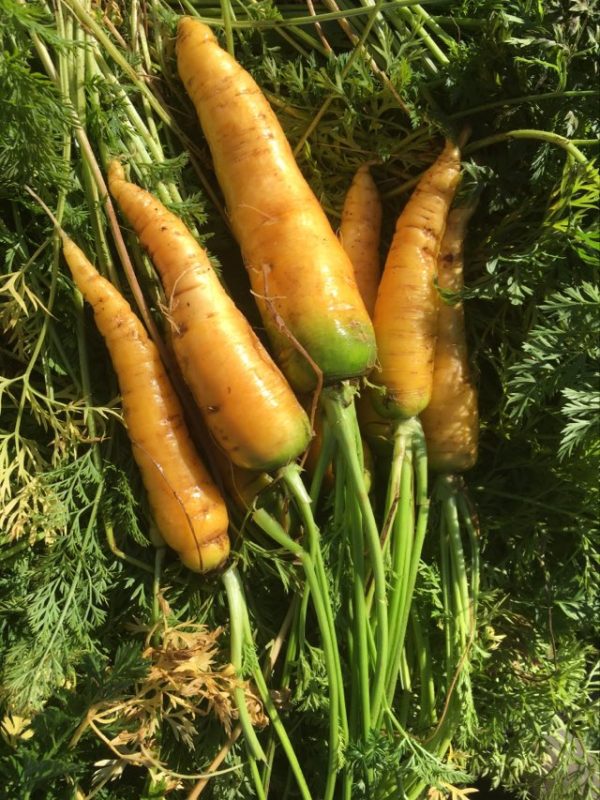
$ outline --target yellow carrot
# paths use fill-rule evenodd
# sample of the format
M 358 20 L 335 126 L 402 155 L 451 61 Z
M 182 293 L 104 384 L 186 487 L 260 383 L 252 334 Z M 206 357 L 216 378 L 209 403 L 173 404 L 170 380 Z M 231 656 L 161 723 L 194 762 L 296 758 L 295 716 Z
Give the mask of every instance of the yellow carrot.
M 475 463 L 477 456 L 479 426 L 477 392 L 470 375 L 468 354 L 465 335 L 463 302 L 450 305 L 439 299 L 438 334 L 435 352 L 432 396 L 429 404 L 422 414 L 421 419 L 426 439 L 429 465 L 436 471 L 453 473 L 467 470 Z M 459 294 L 463 287 L 463 243 L 468 222 L 474 210 L 474 205 L 458 207 L 450 211 L 438 262 L 438 281 L 440 289 Z
M 155 345 L 127 302 L 113 286 L 97 272 L 85 255 L 66 235 L 63 239 L 63 252 L 76 284 L 84 297 L 92 306 L 97 327 L 104 338 L 118 379 L 122 400 L 123 413 L 134 456 L 140 470 L 156 526 L 166 543 L 176 551 L 184 564 L 195 572 L 204 572 L 219 567 L 229 555 L 228 518 L 224 502 L 195 449 L 184 421 L 182 408 L 166 373 Z
M 357 171 L 344 201 L 339 236 L 342 244 L 351 261 L 357 286 L 369 315 L 373 314 L 381 272 L 379 252 L 382 212 L 381 199 L 376 185 L 371 175 L 368 164 L 364 164 Z
M 378 291 L 374 314 L 380 369 L 373 372 L 372 380 L 384 388 L 382 392 L 374 392 L 373 398 L 379 412 L 388 417 L 411 417 L 417 415 L 427 406 L 431 395 L 438 308 L 437 293 L 434 282 L 440 245 L 449 209 L 459 180 L 460 168 L 460 154 L 457 146 L 448 142 L 440 156 L 422 177 L 399 218 Z
M 231 461 L 244 469 L 271 470 L 290 462 L 306 449 L 310 438 L 310 426 L 306 415 L 284 377 L 260 342 L 249 324 L 223 288 L 205 252 L 178 217 L 171 213 L 150 193 L 125 180 L 122 166 L 114 160 L 109 167 L 109 186 L 111 192 L 147 250 L 160 275 L 168 302 L 168 314 L 172 329 L 172 344 L 179 366 L 212 435 Z
M 315 370 L 302 353 L 302 348 L 321 371 L 326 383 L 367 373 L 375 362 L 375 343 L 372 325 L 353 278 L 352 266 L 318 202 L 299 169 L 276 116 L 254 80 L 227 52 L 220 48 L 211 30 L 198 20 L 183 18 L 179 23 L 177 45 L 178 70 L 185 87 L 194 104 L 213 157 L 216 174 L 224 194 L 234 234 L 240 244 L 261 315 L 282 369 L 298 390 L 308 390 L 316 384 Z

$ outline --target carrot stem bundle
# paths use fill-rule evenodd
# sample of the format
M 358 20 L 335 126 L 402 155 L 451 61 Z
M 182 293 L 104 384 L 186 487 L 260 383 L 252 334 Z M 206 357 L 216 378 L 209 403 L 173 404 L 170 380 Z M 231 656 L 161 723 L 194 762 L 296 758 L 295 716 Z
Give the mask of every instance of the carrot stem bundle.
M 326 785 L 323 794 L 324 800 L 333 800 L 339 767 L 338 761 L 340 693 L 343 687 L 339 685 L 335 653 L 335 646 L 332 640 L 329 616 L 324 603 L 320 584 L 311 555 L 301 545 L 294 541 L 266 511 L 259 509 L 253 513 L 252 519 L 264 533 L 301 561 L 310 590 L 321 635 L 329 683 L 329 699 L 330 703 L 329 728 L 328 765 Z

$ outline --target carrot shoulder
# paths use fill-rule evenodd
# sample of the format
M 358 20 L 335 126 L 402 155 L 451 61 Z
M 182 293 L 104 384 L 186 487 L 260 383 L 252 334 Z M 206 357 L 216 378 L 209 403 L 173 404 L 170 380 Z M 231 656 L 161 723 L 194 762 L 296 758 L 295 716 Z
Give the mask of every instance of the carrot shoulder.
M 178 26 L 177 53 L 179 75 L 193 102 L 213 157 L 216 173 L 224 195 L 233 230 L 241 248 L 263 321 L 283 370 L 298 390 L 308 390 L 316 384 L 316 374 L 295 343 L 299 343 L 320 369 L 326 382 L 367 373 L 375 361 L 375 344 L 372 325 L 357 288 L 351 264 L 313 192 L 300 171 L 282 129 L 270 105 L 251 76 L 221 47 L 208 27 L 197 20 L 182 17 Z
M 231 461 L 244 469 L 271 470 L 290 462 L 307 447 L 310 437 L 309 421 L 288 384 L 244 317 L 223 288 L 205 252 L 178 217 L 171 213 L 150 193 L 125 180 L 122 166 L 116 160 L 109 167 L 109 186 L 111 192 L 147 250 L 160 275 L 168 302 L 168 313 L 171 324 L 173 348 L 184 378 L 190 389 L 212 435 Z
M 382 215 L 382 208 L 380 196 L 367 164 L 363 164 L 356 172 L 351 185 L 346 195 L 343 208 L 339 234 L 342 245 L 349 257 L 353 267 L 356 283 L 368 313 L 372 316 L 381 272 L 379 251 Z
M 384 387 L 384 393 L 374 392 L 373 399 L 380 413 L 389 417 L 411 417 L 420 413 L 427 405 L 431 397 L 438 308 L 435 280 L 439 250 L 449 209 L 459 180 L 460 170 L 460 153 L 457 146 L 448 142 L 440 156 L 424 174 L 399 217 L 379 288 L 374 310 L 374 322 L 381 370 L 373 372 L 373 380 Z
M 471 378 L 465 332 L 463 306 L 461 302 L 449 305 L 439 299 L 438 334 L 435 352 L 432 396 L 428 406 L 421 415 L 427 445 L 429 465 L 436 471 L 449 472 L 461 472 L 473 466 L 477 457 L 479 424 L 477 390 Z M 467 225 L 475 206 L 454 208 L 450 213 L 439 256 L 438 279 L 440 288 L 456 293 L 463 289 L 463 243 Z
M 224 502 L 194 448 L 183 418 L 182 408 L 166 373 L 156 347 L 127 302 L 113 286 L 97 272 L 80 249 L 65 236 L 63 247 L 65 258 L 80 292 L 93 308 L 96 324 L 106 343 L 118 380 L 122 398 L 123 413 L 134 456 L 140 470 L 156 525 L 167 544 L 177 551 L 183 563 L 195 572 L 204 572 L 219 567 L 229 554 L 228 517 Z

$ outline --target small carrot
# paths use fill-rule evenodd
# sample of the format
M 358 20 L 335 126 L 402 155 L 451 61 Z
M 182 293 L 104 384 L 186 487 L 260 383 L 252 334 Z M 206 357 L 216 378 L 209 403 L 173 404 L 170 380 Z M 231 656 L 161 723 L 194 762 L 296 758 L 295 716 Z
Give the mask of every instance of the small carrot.
M 342 245 L 349 257 L 353 267 L 356 283 L 368 313 L 372 317 L 381 273 L 379 251 L 382 215 L 382 207 L 379 193 L 370 171 L 368 164 L 364 164 L 357 170 L 346 196 L 344 203 L 339 234 Z
M 252 77 L 219 44 L 209 27 L 197 20 L 185 17 L 178 22 L 177 57 L 179 75 L 194 105 L 211 152 L 234 232 L 241 248 L 261 315 L 282 369 L 298 391 L 306 391 L 318 384 L 317 375 L 327 383 L 367 373 L 375 362 L 375 343 L 372 325 L 354 280 L 352 266 L 319 203 L 299 169 L 277 117 Z
M 205 572 L 221 566 L 229 554 L 228 517 L 224 502 L 195 449 L 184 421 L 182 408 L 166 373 L 156 347 L 127 302 L 111 284 L 98 273 L 78 246 L 63 234 L 63 252 L 77 287 L 93 308 L 96 324 L 106 343 L 118 380 L 122 398 L 123 415 L 157 528 L 168 545 L 176 550 L 183 563 L 193 571 Z
M 160 275 L 168 302 L 168 313 L 172 329 L 172 344 L 179 366 L 212 435 L 231 461 L 242 468 L 268 471 L 288 463 L 305 450 L 310 439 L 310 426 L 306 415 L 285 379 L 244 317 L 223 288 L 205 252 L 179 218 L 170 212 L 150 193 L 126 181 L 120 162 L 112 161 L 109 170 L 109 186 L 111 192 L 147 250 Z
M 462 302 L 450 305 L 439 299 L 438 334 L 435 351 L 432 395 L 429 405 L 420 415 L 426 439 L 429 465 L 436 471 L 452 473 L 465 471 L 474 465 L 477 457 L 479 424 L 477 391 L 470 375 L 464 320 L 464 311 Z M 438 282 L 440 289 L 459 294 L 463 287 L 463 243 L 468 223 L 476 204 L 454 208 L 449 215 L 438 261 Z
M 427 405 L 431 396 L 438 309 L 437 294 L 434 282 L 438 255 L 448 213 L 459 180 L 460 170 L 460 151 L 454 143 L 447 142 L 443 152 L 422 177 L 399 218 L 380 284 L 375 305 L 374 322 L 381 370 L 373 373 L 372 380 L 384 388 L 383 392 L 373 392 L 373 401 L 383 416 L 408 418 L 419 414 Z

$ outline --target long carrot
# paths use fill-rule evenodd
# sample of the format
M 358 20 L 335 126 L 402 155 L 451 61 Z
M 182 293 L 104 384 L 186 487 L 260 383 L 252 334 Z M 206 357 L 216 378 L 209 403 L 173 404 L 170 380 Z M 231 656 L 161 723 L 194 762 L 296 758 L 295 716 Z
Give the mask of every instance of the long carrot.
M 469 469 L 475 463 L 477 456 L 479 423 L 477 390 L 471 379 L 465 333 L 463 306 L 461 302 L 451 305 L 439 300 L 438 335 L 435 352 L 432 395 L 429 405 L 420 415 L 427 443 L 429 465 L 436 471 L 455 473 Z M 438 284 L 441 289 L 459 293 L 463 287 L 463 242 L 468 222 L 475 208 L 474 204 L 454 209 L 450 212 L 438 262 Z
M 345 197 L 339 234 L 342 245 L 351 260 L 357 285 L 366 308 L 371 317 L 373 313 L 381 272 L 379 250 L 382 216 L 382 207 L 379 192 L 370 172 L 369 165 L 364 163 L 356 172 L 351 185 Z
M 210 28 L 197 20 L 182 17 L 178 26 L 177 55 L 179 74 L 193 102 L 212 153 L 217 177 L 223 191 L 234 234 L 239 241 L 263 321 L 283 370 L 297 389 L 306 391 L 318 384 L 315 364 L 326 383 L 367 373 L 375 361 L 375 343 L 372 325 L 357 288 L 349 258 L 338 241 L 318 201 L 302 175 L 275 114 L 254 80 L 229 54 L 220 48 Z
M 373 398 L 379 412 L 388 417 L 411 417 L 420 413 L 427 405 L 431 397 L 438 308 L 435 278 L 438 255 L 449 209 L 459 180 L 460 168 L 460 152 L 457 146 L 449 141 L 438 159 L 424 174 L 398 219 L 393 240 L 386 262 L 375 305 L 374 322 L 381 370 L 373 373 L 373 381 L 385 388 L 382 392 L 374 391 Z
M 285 379 L 260 342 L 247 321 L 224 290 L 204 251 L 180 219 L 170 212 L 150 193 L 125 180 L 122 165 L 114 160 L 109 167 L 109 186 L 111 192 L 147 250 L 161 277 L 168 303 L 168 315 L 171 322 L 173 348 L 184 378 L 190 388 L 211 433 L 231 461 L 244 469 L 271 470 L 290 462 L 307 447 L 310 437 L 310 426 L 306 415 Z
M 194 448 L 183 418 L 183 412 L 160 359 L 157 349 L 127 302 L 113 286 L 97 272 L 80 248 L 63 234 L 63 252 L 76 284 L 86 300 L 92 305 L 97 327 L 104 338 L 117 376 L 122 397 L 123 412 L 135 459 L 139 467 L 156 524 L 166 543 L 176 551 L 184 564 L 195 572 L 204 572 L 219 567 L 229 555 L 228 518 L 224 502 Z

